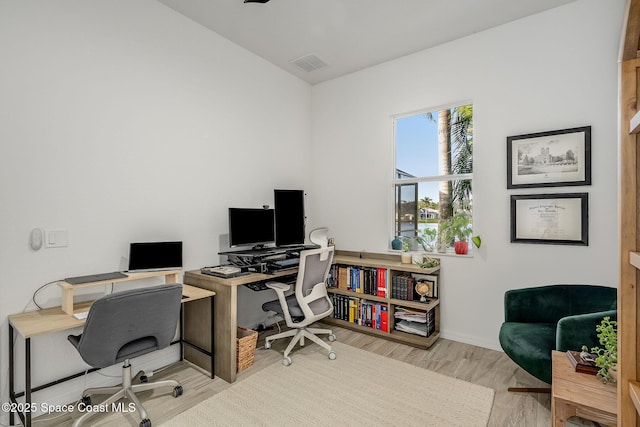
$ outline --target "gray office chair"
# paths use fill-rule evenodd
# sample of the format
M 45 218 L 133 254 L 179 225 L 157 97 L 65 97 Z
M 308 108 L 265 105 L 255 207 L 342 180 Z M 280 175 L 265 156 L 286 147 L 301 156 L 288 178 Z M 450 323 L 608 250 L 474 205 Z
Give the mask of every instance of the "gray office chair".
M 167 386 L 173 387 L 173 394 L 175 398 L 182 394 L 182 388 L 177 381 L 170 380 L 132 385 L 131 367 L 129 359 L 167 347 L 175 336 L 177 324 L 179 319 L 182 290 L 182 284 L 169 284 L 151 287 L 131 289 L 107 295 L 96 300 L 90 308 L 82 335 L 69 335 L 68 340 L 74 345 L 85 362 L 95 368 L 104 368 L 123 361 L 122 384 L 118 386 L 86 389 L 82 395 L 82 402 L 87 405 L 91 404 L 91 395 L 107 394 L 112 395 L 100 404 L 108 406 L 122 398 L 127 398 L 134 403 L 141 417 L 140 427 L 150 427 L 151 423 L 145 410 L 135 393 Z M 72 425 L 76 427 L 81 425 L 89 418 L 97 413 L 89 411 L 82 416 Z
M 310 238 L 312 242 L 321 245 L 322 248 L 300 251 L 299 269 L 294 293 L 286 297 L 284 293 L 290 290 L 290 285 L 276 282 L 270 282 L 266 285 L 277 292 L 278 299 L 263 304 L 262 308 L 266 311 L 273 311 L 283 316 L 290 330 L 267 337 L 265 341 L 265 349 L 269 349 L 273 340 L 288 337 L 293 337 L 284 353 L 283 364 L 288 367 L 292 362 L 289 354 L 299 341 L 302 347 L 306 337 L 329 351 L 328 356 L 332 361 L 337 355 L 332 351 L 331 346 L 319 338 L 317 334 L 328 334 L 329 341 L 335 341 L 336 337 L 331 330 L 307 327 L 313 323 L 333 313 L 333 306 L 326 290 L 326 281 L 332 262 L 334 251 L 334 247 L 327 247 L 326 229 L 312 231 Z

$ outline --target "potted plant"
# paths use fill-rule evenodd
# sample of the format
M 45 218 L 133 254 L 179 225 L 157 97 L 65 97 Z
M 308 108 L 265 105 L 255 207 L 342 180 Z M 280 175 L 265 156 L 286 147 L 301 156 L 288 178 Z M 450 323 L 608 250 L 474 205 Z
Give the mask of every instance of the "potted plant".
M 456 254 L 468 254 L 468 240 L 471 234 L 470 223 L 470 218 L 467 212 L 463 211 L 454 215 L 450 224 L 451 233 L 455 240 L 454 246 Z
M 412 256 L 411 251 L 413 247 L 413 238 L 411 237 L 405 236 L 402 240 L 402 245 L 401 262 L 405 264 L 409 264 L 412 263 Z
M 437 230 L 433 228 L 424 228 L 421 233 L 421 235 L 416 236 L 416 240 L 421 246 L 425 252 L 433 252 L 436 243 L 437 237 Z
M 597 375 L 602 379 L 603 383 L 612 382 L 616 382 L 617 370 L 617 359 L 618 355 L 617 350 L 618 345 L 617 340 L 617 321 L 609 319 L 611 317 L 604 317 L 599 325 L 596 326 L 597 335 L 600 343 L 603 347 L 594 347 L 590 350 L 596 355 L 595 363 L 600 369 Z M 586 346 L 583 346 L 583 350 L 586 350 Z
M 441 221 L 437 233 L 437 251 L 441 253 L 445 253 L 450 246 L 452 242 L 453 238 L 451 226 L 451 219 L 446 219 L 448 220 Z

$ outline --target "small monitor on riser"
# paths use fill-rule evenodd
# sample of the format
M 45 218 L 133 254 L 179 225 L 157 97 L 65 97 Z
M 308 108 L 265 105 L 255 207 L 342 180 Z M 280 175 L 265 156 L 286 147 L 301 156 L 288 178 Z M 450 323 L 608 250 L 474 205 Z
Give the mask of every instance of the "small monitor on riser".
M 129 261 L 129 271 L 140 271 L 161 270 L 182 269 L 182 241 L 173 241 L 171 242 L 138 242 L 130 244 Z

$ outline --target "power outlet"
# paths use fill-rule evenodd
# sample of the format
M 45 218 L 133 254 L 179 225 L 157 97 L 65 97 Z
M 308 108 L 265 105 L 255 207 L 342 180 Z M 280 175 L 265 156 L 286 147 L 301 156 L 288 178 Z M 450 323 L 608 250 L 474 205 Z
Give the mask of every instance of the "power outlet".
M 68 247 L 68 230 L 63 230 L 57 229 L 59 230 L 45 230 L 45 238 L 44 240 L 45 248 L 51 248 Z

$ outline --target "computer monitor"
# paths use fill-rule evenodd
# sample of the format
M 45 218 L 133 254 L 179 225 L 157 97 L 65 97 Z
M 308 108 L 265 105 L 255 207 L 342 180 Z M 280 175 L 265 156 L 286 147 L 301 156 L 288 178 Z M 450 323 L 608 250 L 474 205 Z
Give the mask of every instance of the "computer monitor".
M 275 233 L 275 238 L 276 246 L 280 246 L 303 245 L 305 241 L 305 222 L 304 199 L 304 190 L 290 190 L 276 189 L 274 192 L 275 214 L 275 222 L 276 226 Z
M 274 213 L 274 209 L 244 208 L 229 208 L 229 244 L 231 247 L 244 246 L 262 246 L 266 244 L 275 242 Z
M 169 242 L 140 242 L 130 243 L 129 260 L 129 271 L 139 271 L 182 269 L 182 241 L 171 241 Z

